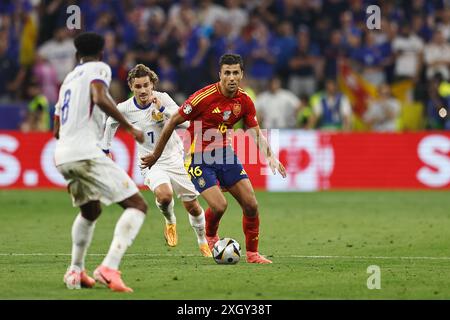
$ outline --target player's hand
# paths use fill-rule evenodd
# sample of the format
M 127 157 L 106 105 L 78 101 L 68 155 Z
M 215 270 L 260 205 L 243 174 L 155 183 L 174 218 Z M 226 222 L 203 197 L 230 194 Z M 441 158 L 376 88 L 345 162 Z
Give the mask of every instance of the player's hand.
M 160 99 L 154 95 L 151 95 L 149 99 L 149 100 L 157 106 L 158 112 L 161 109 L 162 103 Z
M 270 157 L 268 163 L 269 161 L 269 166 L 271 169 L 274 175 L 276 174 L 276 170 L 280 173 L 283 178 L 287 177 L 286 176 L 286 172 L 285 168 L 281 162 L 277 159 L 274 157 Z
M 140 168 L 143 169 L 147 167 L 150 168 L 157 162 L 158 158 L 159 157 L 156 157 L 154 153 L 149 153 L 149 154 L 143 157 L 141 157 L 141 161 Z
M 105 153 L 107 154 L 105 155 L 111 159 L 113 159 L 111 152 L 107 152 L 109 153 Z
M 132 126 L 130 130 L 130 132 L 133 136 L 136 141 L 141 144 L 143 143 L 145 138 L 144 133 L 142 130 L 137 127 L 133 126 Z

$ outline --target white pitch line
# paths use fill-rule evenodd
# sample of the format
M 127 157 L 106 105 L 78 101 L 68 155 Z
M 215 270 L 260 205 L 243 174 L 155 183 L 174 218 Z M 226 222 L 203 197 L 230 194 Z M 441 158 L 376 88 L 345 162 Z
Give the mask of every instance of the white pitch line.
M 299 258 L 314 259 L 362 259 L 366 260 L 375 259 L 382 259 L 403 260 L 450 260 L 450 257 L 429 257 L 413 256 L 407 257 L 409 256 L 312 256 L 296 255 L 293 255 L 289 256 L 282 256 L 285 257 Z
M 272 257 L 277 258 L 289 258 L 312 259 L 342 259 L 377 260 L 450 260 L 450 257 L 437 257 L 415 256 L 348 256 L 326 255 L 278 255 Z M 200 255 L 196 254 L 169 254 L 147 253 L 130 253 L 125 256 L 160 257 L 196 257 Z M 70 253 L 0 253 L 0 256 L 70 256 Z M 106 254 L 92 253 L 87 256 L 103 256 Z

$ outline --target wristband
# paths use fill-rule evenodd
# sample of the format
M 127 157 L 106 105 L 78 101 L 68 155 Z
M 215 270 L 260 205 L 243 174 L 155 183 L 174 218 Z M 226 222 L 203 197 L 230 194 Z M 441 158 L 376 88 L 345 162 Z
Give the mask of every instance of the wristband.
M 109 149 L 102 149 L 102 150 L 105 154 L 109 154 Z
M 163 105 L 159 110 L 160 114 L 161 113 L 165 110 L 165 108 Z

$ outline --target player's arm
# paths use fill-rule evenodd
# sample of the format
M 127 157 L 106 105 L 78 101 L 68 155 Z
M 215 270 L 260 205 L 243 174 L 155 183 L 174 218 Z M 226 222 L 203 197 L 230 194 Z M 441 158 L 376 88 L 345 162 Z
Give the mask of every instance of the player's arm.
M 59 139 L 60 120 L 60 106 L 58 101 L 55 106 L 55 110 L 54 117 L 53 122 L 54 120 L 53 130 L 53 134 L 56 139 Z
M 283 165 L 275 156 L 272 150 L 269 145 L 267 140 L 262 133 L 261 129 L 260 129 L 259 125 L 255 125 L 257 126 L 252 127 L 247 130 L 254 140 L 256 145 L 257 145 L 259 150 L 260 150 L 264 153 L 265 157 L 274 175 L 277 169 L 284 179 L 286 176 L 286 171 Z
M 155 164 L 161 155 L 167 143 L 173 132 L 177 126 L 186 120 L 178 113 L 174 113 L 166 123 L 162 130 L 153 152 L 144 157 L 141 158 L 141 168 L 150 167 Z
M 134 136 L 135 140 L 140 143 L 144 143 L 144 135 L 142 131 L 138 128 L 131 125 L 120 112 L 117 108 L 115 103 L 103 82 L 95 81 L 90 84 L 91 96 L 94 103 L 99 106 L 101 110 L 111 117 L 115 119 L 123 128 Z
M 119 125 L 118 121 L 109 116 L 106 122 L 105 129 L 102 141 L 101 142 L 101 147 L 103 151 L 107 156 L 111 158 L 111 155 L 110 150 L 112 141 L 119 126 Z

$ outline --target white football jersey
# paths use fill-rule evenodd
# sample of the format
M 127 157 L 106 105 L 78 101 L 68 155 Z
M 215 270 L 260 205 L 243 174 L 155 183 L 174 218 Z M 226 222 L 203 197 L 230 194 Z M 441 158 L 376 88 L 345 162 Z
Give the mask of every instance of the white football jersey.
M 90 84 L 95 81 L 102 81 L 109 87 L 111 80 L 111 68 L 106 64 L 99 61 L 92 61 L 78 65 L 66 77 L 60 89 L 58 101 L 56 108 L 55 114 L 59 116 L 60 121 L 59 138 L 56 143 L 55 156 L 55 164 L 59 165 L 64 163 L 94 158 L 104 156 L 99 144 L 103 135 L 105 119 L 105 114 L 99 107 L 93 104 L 90 92 Z
M 163 113 L 159 112 L 155 104 L 151 103 L 143 107 L 139 106 L 134 96 L 119 104 L 118 109 L 130 123 L 144 131 L 146 141 L 142 144 L 137 144 L 138 148 L 139 163 L 141 158 L 153 151 L 157 141 L 164 126 L 166 120 L 173 114 L 178 111 L 178 106 L 174 100 L 166 93 L 153 90 L 153 94 L 160 99 L 161 104 L 164 108 Z M 166 145 L 160 158 L 158 159 L 157 164 L 161 165 L 170 164 L 182 160 L 183 154 L 183 145 L 181 140 L 177 133 L 173 132 Z M 105 133 L 101 145 L 102 149 L 109 150 L 114 136 L 119 125 L 117 121 L 109 116 L 106 122 Z

